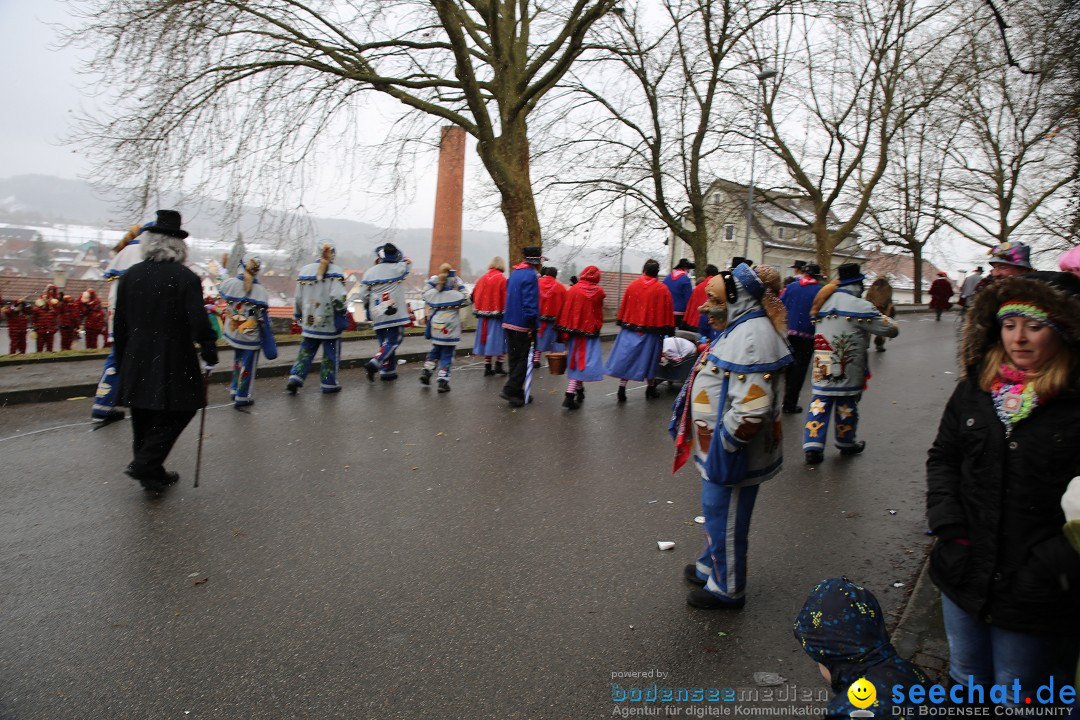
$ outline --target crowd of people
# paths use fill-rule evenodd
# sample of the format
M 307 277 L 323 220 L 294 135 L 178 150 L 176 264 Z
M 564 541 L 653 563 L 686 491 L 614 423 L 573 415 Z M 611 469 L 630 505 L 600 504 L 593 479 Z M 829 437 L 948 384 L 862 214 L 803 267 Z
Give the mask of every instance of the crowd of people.
M 64 351 L 73 349 L 77 339 L 83 337 L 87 349 L 96 349 L 100 340 L 107 347 L 109 342 L 105 327 L 105 313 L 102 303 L 92 288 L 88 288 L 77 297 L 66 293 L 50 283 L 37 298 L 15 298 L 6 302 L 0 296 L 0 314 L 7 325 L 10 355 L 27 354 L 28 350 L 28 336 L 34 340 L 36 353 L 54 352 L 56 348 L 56 336 L 59 335 L 59 350 Z
M 645 381 L 646 397 L 656 397 L 656 368 L 687 355 L 695 359 L 675 402 L 669 429 L 675 442 L 674 470 L 691 461 L 700 476 L 705 548 L 683 571 L 690 606 L 705 610 L 736 611 L 747 603 L 747 553 L 752 514 L 761 486 L 783 468 L 781 416 L 805 412 L 799 401 L 808 372 L 812 388 L 803 423 L 802 448 L 806 464 L 822 463 L 830 426 L 840 456 L 858 456 L 867 446 L 857 437 L 860 400 L 867 387 L 869 339 L 898 337 L 889 288 L 869 288 L 858 264 L 843 263 L 828 282 L 814 263 L 800 263 L 785 285 L 776 269 L 738 257 L 726 271 L 710 265 L 695 285 L 686 261 L 662 283 L 657 260 L 649 260 L 622 297 L 617 316 L 619 331 L 605 361 L 600 345 L 604 295 L 599 268 L 589 265 L 569 288 L 563 287 L 538 247 L 528 247 L 508 275 L 499 257 L 469 294 L 448 263 L 427 281 L 425 335 L 432 343 L 418 381 L 448 393 L 456 346 L 462 341 L 462 315 L 471 303 L 479 321 L 472 352 L 485 358 L 485 376 L 503 376 L 500 396 L 516 408 L 529 403 L 532 372 L 541 362 L 536 350 L 565 355 L 568 383 L 562 407 L 575 411 L 585 398 L 585 383 L 617 378 L 617 402 L 625 402 L 628 381 Z M 1080 648 L 1080 477 L 1080 317 L 1080 273 L 1033 271 L 1026 246 L 1011 242 L 992 250 L 992 275 L 960 288 L 966 313 L 960 355 L 963 376 L 946 404 L 927 464 L 927 520 L 935 541 L 928 568 L 941 593 L 950 654 L 949 679 L 960 686 L 1020 685 L 1028 695 L 1051 678 L 1060 686 L 1073 680 Z M 205 379 L 219 357 L 197 277 L 184 266 L 186 251 L 179 213 L 161 210 L 153 223 L 133 228 L 115 263 L 113 337 L 94 411 L 115 412 L 114 404 L 132 408 L 133 457 L 126 472 L 155 494 L 178 480 L 164 465 L 171 446 L 205 400 Z M 837 693 L 827 717 L 847 717 L 853 705 L 842 693 L 857 681 L 928 683 L 926 672 L 898 656 L 889 642 L 880 606 L 872 593 L 845 578 L 831 578 L 816 586 L 795 622 L 794 634 Z M 340 392 L 337 372 L 346 312 L 344 278 L 327 243 L 299 275 L 294 314 L 304 336 L 285 389 L 294 394 L 302 387 L 317 352 L 321 349 L 320 391 Z M 238 409 L 254 403 L 251 386 L 260 354 L 276 355 L 256 258 L 249 255 L 219 288 L 227 308 L 222 332 L 235 353 L 231 393 Z M 411 263 L 396 246 L 385 244 L 363 280 L 362 303 L 378 334 L 379 347 L 365 367 L 369 381 L 397 381 L 397 352 L 408 317 L 402 287 Z M 874 712 L 900 716 L 887 692 L 869 704 Z M 677 327 L 697 340 L 681 350 Z M 137 246 L 139 259 L 120 255 Z

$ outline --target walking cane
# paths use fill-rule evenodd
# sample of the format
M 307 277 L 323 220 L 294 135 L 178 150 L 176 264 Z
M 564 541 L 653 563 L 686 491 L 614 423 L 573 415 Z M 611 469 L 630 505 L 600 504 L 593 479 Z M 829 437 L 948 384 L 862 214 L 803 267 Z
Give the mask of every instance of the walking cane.
M 204 404 L 201 411 L 197 449 L 196 467 L 193 487 L 198 489 L 201 466 L 201 457 L 202 453 L 205 422 L 206 407 L 208 403 L 208 387 L 211 369 L 204 370 L 203 378 Z

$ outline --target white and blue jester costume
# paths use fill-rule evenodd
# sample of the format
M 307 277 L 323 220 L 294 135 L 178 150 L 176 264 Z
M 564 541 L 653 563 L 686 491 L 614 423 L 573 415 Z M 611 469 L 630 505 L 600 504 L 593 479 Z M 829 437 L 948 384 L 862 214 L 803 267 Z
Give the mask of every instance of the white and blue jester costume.
M 276 359 L 277 351 L 267 312 L 269 295 L 256 276 L 262 261 L 255 255 L 245 255 L 242 260 L 237 276 L 223 280 L 219 286 L 219 294 L 228 303 L 223 331 L 224 338 L 234 349 L 233 373 L 229 391 L 234 400 L 234 407 L 238 408 L 253 405 L 253 382 L 257 367 L 260 351 L 265 351 L 268 359 Z M 245 288 L 245 274 L 249 275 L 248 288 Z
M 112 347 L 113 326 L 117 295 L 118 281 L 132 265 L 142 261 L 142 249 L 139 243 L 139 235 L 154 225 L 152 221 L 144 225 L 132 227 L 125 236 L 126 244 L 110 261 L 104 273 L 104 278 L 109 286 L 107 324 L 110 347 L 97 388 L 91 414 L 92 419 L 96 421 L 104 421 L 113 414 L 122 419 L 120 412 L 114 410 L 119 388 L 119 378 L 116 367 L 115 351 Z
M 421 380 L 425 385 L 430 383 L 430 375 L 438 367 L 437 379 L 440 392 L 449 390 L 449 380 L 455 350 L 461 339 L 462 331 L 461 309 L 469 305 L 469 299 L 459 278 L 451 274 L 445 280 L 440 289 L 440 275 L 432 276 L 427 282 L 423 296 L 426 306 L 427 319 L 424 336 L 432 342 L 432 348 L 425 360 Z
M 869 301 L 860 297 L 863 279 L 855 264 L 841 266 L 841 277 L 820 290 L 811 310 L 811 319 L 815 326 L 814 348 L 811 367 L 812 395 L 804 427 L 803 452 L 821 452 L 825 446 L 831 415 L 835 414 L 835 445 L 843 452 L 859 451 L 863 445 L 856 440 L 859 416 L 858 404 L 869 376 L 867 352 L 870 334 L 895 338 L 899 329 Z
M 671 428 L 677 442 L 676 469 L 692 454 L 702 480 L 702 503 L 705 520 L 706 549 L 688 570 L 719 605 L 741 606 L 745 601 L 749 525 L 760 484 L 779 473 L 782 465 L 781 401 L 783 369 L 794 360 L 780 327 L 786 332 L 783 308 L 772 291 L 765 299 L 767 287 L 757 273 L 744 264 L 713 279 L 726 289 L 728 323 L 701 358 L 677 400 Z M 761 267 L 756 271 L 776 274 L 773 268 Z
M 378 262 L 366 271 L 361 282 L 359 301 L 364 304 L 368 318 L 372 322 L 380 348 L 368 364 L 368 375 L 371 380 L 378 371 L 382 380 L 393 380 L 397 378 L 396 368 L 397 362 L 396 351 L 404 337 L 404 326 L 410 323 L 409 311 L 405 296 L 404 282 L 410 273 L 411 262 L 392 244 L 388 243 L 376 248 Z
M 324 243 L 318 260 L 301 268 L 297 281 L 295 297 L 294 317 L 302 326 L 302 339 L 297 359 L 292 367 L 287 389 L 291 392 L 302 386 L 315 356 L 321 346 L 323 353 L 320 370 L 320 387 L 323 393 L 338 393 L 341 388 L 337 381 L 337 376 L 340 360 L 341 333 L 347 325 L 345 314 L 345 300 L 346 294 L 342 269 L 332 262 L 336 252 L 331 244 Z

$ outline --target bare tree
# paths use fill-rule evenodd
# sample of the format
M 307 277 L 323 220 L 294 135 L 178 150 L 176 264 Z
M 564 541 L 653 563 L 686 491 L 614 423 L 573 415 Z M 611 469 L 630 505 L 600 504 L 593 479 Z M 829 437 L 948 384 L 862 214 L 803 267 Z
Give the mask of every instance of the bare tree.
M 815 3 L 816 15 L 804 15 L 797 25 L 778 28 L 772 36 L 756 38 L 757 57 L 780 67 L 780 74 L 769 84 L 763 105 L 766 130 L 765 146 L 778 158 L 789 179 L 773 187 L 769 195 L 778 199 L 808 197 L 813 214 L 803 218 L 814 237 L 818 264 L 828 273 L 834 250 L 857 231 L 889 163 L 889 149 L 901 129 L 916 115 L 931 106 L 955 80 L 951 71 L 958 15 L 949 11 L 951 3 L 908 0 L 853 0 L 849 2 Z
M 554 185 L 570 186 L 577 205 L 589 216 L 630 198 L 636 211 L 629 211 L 645 232 L 659 232 L 687 243 L 699 268 L 708 263 L 708 243 L 715 231 L 705 200 L 710 183 L 723 173 L 721 168 L 736 155 L 746 134 L 737 121 L 743 109 L 729 97 L 732 87 L 752 84 L 756 69 L 746 64 L 747 39 L 757 26 L 792 10 L 799 0 L 659 0 L 649 13 L 617 12 L 610 22 L 597 27 L 597 43 L 567 79 L 580 102 L 575 108 L 576 121 L 563 143 L 572 150 L 569 169 L 550 179 Z
M 1072 110 L 1060 104 L 1053 69 L 1059 58 L 1042 39 L 1037 17 L 1030 17 L 1016 46 L 1024 48 L 1017 60 L 1028 70 L 1024 74 L 1010 68 L 1010 60 L 997 38 L 980 24 L 969 25 L 963 66 L 968 69 L 951 105 L 951 111 L 960 122 L 961 131 L 947 154 L 957 169 L 950 182 L 951 193 L 944 202 L 950 227 L 970 240 L 988 247 L 1010 240 L 1024 240 L 1029 244 L 1048 245 L 1047 234 L 1067 237 L 1069 222 L 1063 222 L 1066 188 L 1077 181 L 1078 166 L 1075 160 L 1078 128 L 1068 122 Z
M 891 156 L 888 167 L 867 209 L 867 225 L 871 228 L 873 241 L 888 246 L 899 248 L 912 256 L 914 263 L 914 303 L 922 303 L 922 266 L 926 246 L 946 224 L 942 206 L 946 192 L 949 167 L 947 155 L 958 131 L 957 123 L 944 124 L 939 117 L 921 113 L 898 132 L 889 150 Z
M 97 51 L 87 70 L 101 75 L 109 113 L 87 118 L 79 139 L 100 152 L 95 177 L 119 185 L 138 188 L 138 201 L 145 205 L 158 186 L 224 190 L 233 207 L 249 197 L 282 199 L 309 185 L 319 165 L 339 163 L 364 141 L 373 116 L 388 110 L 400 118 L 395 130 L 407 139 L 418 116 L 460 126 L 476 138 L 478 153 L 499 194 L 514 258 L 525 245 L 541 245 L 541 232 L 530 177 L 530 117 L 581 54 L 588 29 L 617 3 L 613 0 L 78 0 L 84 22 L 69 38 Z M 394 163 L 393 153 L 383 149 L 383 160 Z

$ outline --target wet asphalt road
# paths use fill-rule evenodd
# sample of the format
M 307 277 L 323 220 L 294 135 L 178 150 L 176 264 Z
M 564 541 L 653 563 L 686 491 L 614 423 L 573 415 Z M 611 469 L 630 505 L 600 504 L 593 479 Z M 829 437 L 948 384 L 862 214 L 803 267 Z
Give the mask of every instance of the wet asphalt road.
M 170 458 L 182 481 L 161 499 L 149 499 L 121 472 L 129 459 L 130 427 L 126 421 L 91 433 L 88 400 L 0 408 L 0 719 L 98 718 L 611 718 L 612 684 L 753 689 L 756 671 L 785 677 L 782 689 L 824 691 L 820 675 L 793 638 L 790 625 L 812 585 L 824 577 L 843 573 L 873 589 L 890 615 L 898 612 L 928 545 L 923 517 L 924 459 L 955 376 L 953 322 L 908 314 L 887 353 L 870 353 L 874 380 L 860 407 L 864 456 L 841 459 L 832 448 L 816 470 L 802 464 L 800 416 L 785 416 L 786 469 L 761 490 L 751 530 L 749 602 L 741 613 L 688 609 L 681 572 L 702 548 L 698 479 L 689 467 L 671 476 L 672 444 L 666 430 L 674 392 L 648 402 L 638 387 L 625 405 L 615 404 L 615 381 L 589 384 L 584 408 L 571 414 L 560 407 L 566 380 L 538 370 L 533 405 L 514 411 L 496 396 L 502 381 L 459 359 L 447 396 L 417 384 L 418 366 L 405 364 L 399 382 L 369 384 L 362 370 L 343 372 L 344 392 L 325 397 L 311 384 L 294 398 L 282 393 L 283 378 L 258 382 L 251 414 L 233 411 L 221 386 L 211 389 L 200 489 L 191 488 L 198 418 L 189 426 Z M 664 677 L 612 679 L 626 671 L 659 671 Z M 677 703 L 683 716 L 718 703 Z M 675 541 L 674 551 L 658 551 L 657 540 Z

